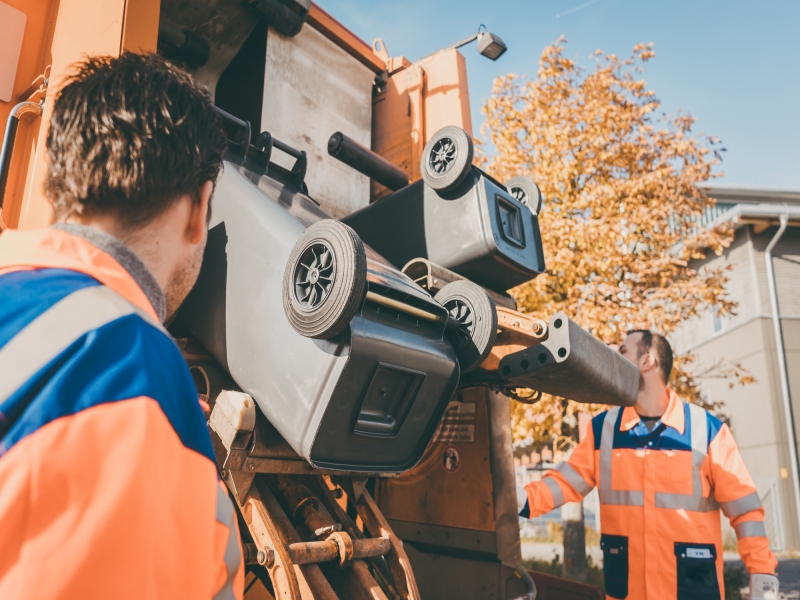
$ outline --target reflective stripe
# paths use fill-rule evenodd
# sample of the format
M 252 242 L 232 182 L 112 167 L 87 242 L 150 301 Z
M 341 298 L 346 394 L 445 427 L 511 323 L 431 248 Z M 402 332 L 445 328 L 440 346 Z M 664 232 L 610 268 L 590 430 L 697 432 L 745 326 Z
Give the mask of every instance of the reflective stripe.
M 555 479 L 548 477 L 544 477 L 543 481 L 549 489 L 553 497 L 554 501 L 554 508 L 557 508 L 563 505 L 565 501 L 561 487 Z
M 600 503 L 604 505 L 637 506 L 644 506 L 644 496 L 643 491 L 625 490 L 606 490 L 598 489 Z
M 213 596 L 213 600 L 236 600 L 233 588 L 233 582 L 241 562 L 241 550 L 236 534 L 235 512 L 231 500 L 226 492 L 221 486 L 217 484 L 216 520 L 226 526 L 229 530 L 225 553 L 223 558 L 228 570 L 228 578 L 219 591 Z
M 661 492 L 655 492 L 655 507 L 674 510 L 684 510 L 696 512 L 709 512 L 718 509 L 718 505 L 713 497 L 703 497 L 702 467 L 707 455 L 708 444 L 707 412 L 695 404 L 689 404 L 689 417 L 691 432 L 692 460 L 692 494 L 677 494 Z
M 753 492 L 736 500 L 718 503 L 722 509 L 724 514 L 729 518 L 733 518 L 754 510 L 760 509 L 762 505 L 758 496 L 757 492 Z
M 614 407 L 608 411 L 605 417 L 601 434 L 600 451 L 600 460 L 599 464 L 600 472 L 600 480 L 598 489 L 603 490 L 612 490 L 611 480 L 612 482 L 611 472 L 613 448 L 613 441 L 615 425 L 620 411 L 620 407 Z
M 216 520 L 221 523 L 227 526 L 233 519 L 235 512 L 231 500 L 222 486 L 218 484 L 217 487 L 216 515 Z
M 657 492 L 655 495 L 655 507 L 673 510 L 683 510 L 697 512 L 709 512 L 714 510 L 718 510 L 719 506 L 712 498 L 686 494 L 676 494 Z
M 0 403 L 6 400 L 39 371 L 54 359 L 67 347 L 82 336 L 110 322 L 131 314 L 137 314 L 146 321 L 166 333 L 162 326 L 110 288 L 103 286 L 91 286 L 74 292 L 54 305 L 34 320 L 8 342 L 0 351 Z
M 746 521 L 735 526 L 735 530 L 738 540 L 747 537 L 765 537 L 767 536 L 764 523 L 763 521 Z
M 576 492 L 582 496 L 586 496 L 591 490 L 592 486 L 586 482 L 584 478 L 567 462 L 564 461 L 555 466 L 555 470 L 562 474 L 569 484 L 574 488 Z
M 611 482 L 613 447 L 613 442 L 616 424 L 621 408 L 615 407 L 608 411 L 605 417 L 601 434 L 600 449 L 600 481 L 597 488 L 601 505 L 644 506 L 644 496 L 643 491 L 629 490 L 613 490 Z

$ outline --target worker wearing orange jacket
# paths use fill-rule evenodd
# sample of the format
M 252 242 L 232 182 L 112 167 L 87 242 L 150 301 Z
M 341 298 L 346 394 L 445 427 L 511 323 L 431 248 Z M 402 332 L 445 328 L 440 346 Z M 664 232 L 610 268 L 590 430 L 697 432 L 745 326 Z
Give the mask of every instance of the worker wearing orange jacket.
M 774 575 L 777 561 L 770 551 L 764 525 L 764 509 L 728 426 L 698 406 L 684 403 L 667 385 L 673 362 L 672 350 L 664 337 L 647 331 L 630 332 L 619 351 L 639 367 L 642 381 L 636 406 L 622 409 L 617 407 L 595 416 L 583 440 L 575 447 L 569 459 L 526 488 L 528 501 L 521 516 L 538 516 L 566 503 L 580 501 L 596 486 L 599 492 L 605 590 L 608 598 L 702 600 L 723 599 L 723 555 L 720 510 L 730 519 L 738 538 L 739 552 L 751 576 L 751 599 L 777 599 L 778 582 Z
M 209 204 L 225 144 L 211 101 L 189 76 L 156 57 L 127 54 L 119 58 L 92 58 L 79 65 L 55 102 L 47 144 L 49 162 L 44 189 L 54 209 L 56 224 L 46 229 L 3 232 L 0 241 L 0 598 L 233 599 L 243 595 L 243 563 L 234 507 L 218 477 L 210 438 L 192 380 L 179 349 L 161 323 L 173 314 L 196 281 L 206 239 Z

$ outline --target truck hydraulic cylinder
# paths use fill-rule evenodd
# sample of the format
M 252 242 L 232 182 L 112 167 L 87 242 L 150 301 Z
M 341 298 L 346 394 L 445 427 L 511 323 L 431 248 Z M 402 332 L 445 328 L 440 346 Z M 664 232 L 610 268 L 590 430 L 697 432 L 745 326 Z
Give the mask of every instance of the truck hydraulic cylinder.
M 396 191 L 408 185 L 408 178 L 404 171 L 383 157 L 367 148 L 340 132 L 335 132 L 328 141 L 328 153 L 335 158 L 391 190 Z

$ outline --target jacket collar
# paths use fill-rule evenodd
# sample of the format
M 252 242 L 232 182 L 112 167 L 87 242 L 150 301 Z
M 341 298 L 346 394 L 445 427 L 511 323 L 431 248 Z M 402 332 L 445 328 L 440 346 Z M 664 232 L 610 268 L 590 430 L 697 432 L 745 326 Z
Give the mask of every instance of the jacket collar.
M 165 297 L 156 279 L 141 259 L 129 248 L 113 236 L 94 228 L 78 224 L 59 223 L 50 227 L 82 238 L 90 243 L 98 249 L 108 254 L 118 262 L 129 274 L 146 295 L 162 323 L 166 317 L 166 302 Z
M 684 433 L 685 425 L 685 419 L 683 407 L 683 402 L 672 389 L 668 389 L 669 403 L 665 412 L 661 418 L 661 422 L 682 434 Z M 628 431 L 637 425 L 641 420 L 634 407 L 626 407 L 623 411 L 620 427 L 620 431 Z
M 65 226 L 60 225 L 43 229 L 23 230 L 7 230 L 0 237 L 0 273 L 26 269 L 59 268 L 85 273 L 115 291 L 127 300 L 157 320 L 163 321 L 166 307 L 163 293 L 152 275 L 142 261 L 126 246 L 111 236 L 87 227 L 69 225 Z

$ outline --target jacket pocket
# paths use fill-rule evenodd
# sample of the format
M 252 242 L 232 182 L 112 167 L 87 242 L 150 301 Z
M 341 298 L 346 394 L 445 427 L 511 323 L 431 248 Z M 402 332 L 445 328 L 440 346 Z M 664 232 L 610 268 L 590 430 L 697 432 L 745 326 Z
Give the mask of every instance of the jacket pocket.
M 628 579 L 629 571 L 628 548 L 628 536 L 601 534 L 601 548 L 603 552 L 603 569 L 606 594 L 611 597 L 621 599 L 627 598 L 628 592 Z
M 714 544 L 693 544 L 675 542 L 675 551 L 677 566 L 677 583 L 678 591 L 677 600 L 720 600 L 720 592 L 716 566 L 716 548 Z

